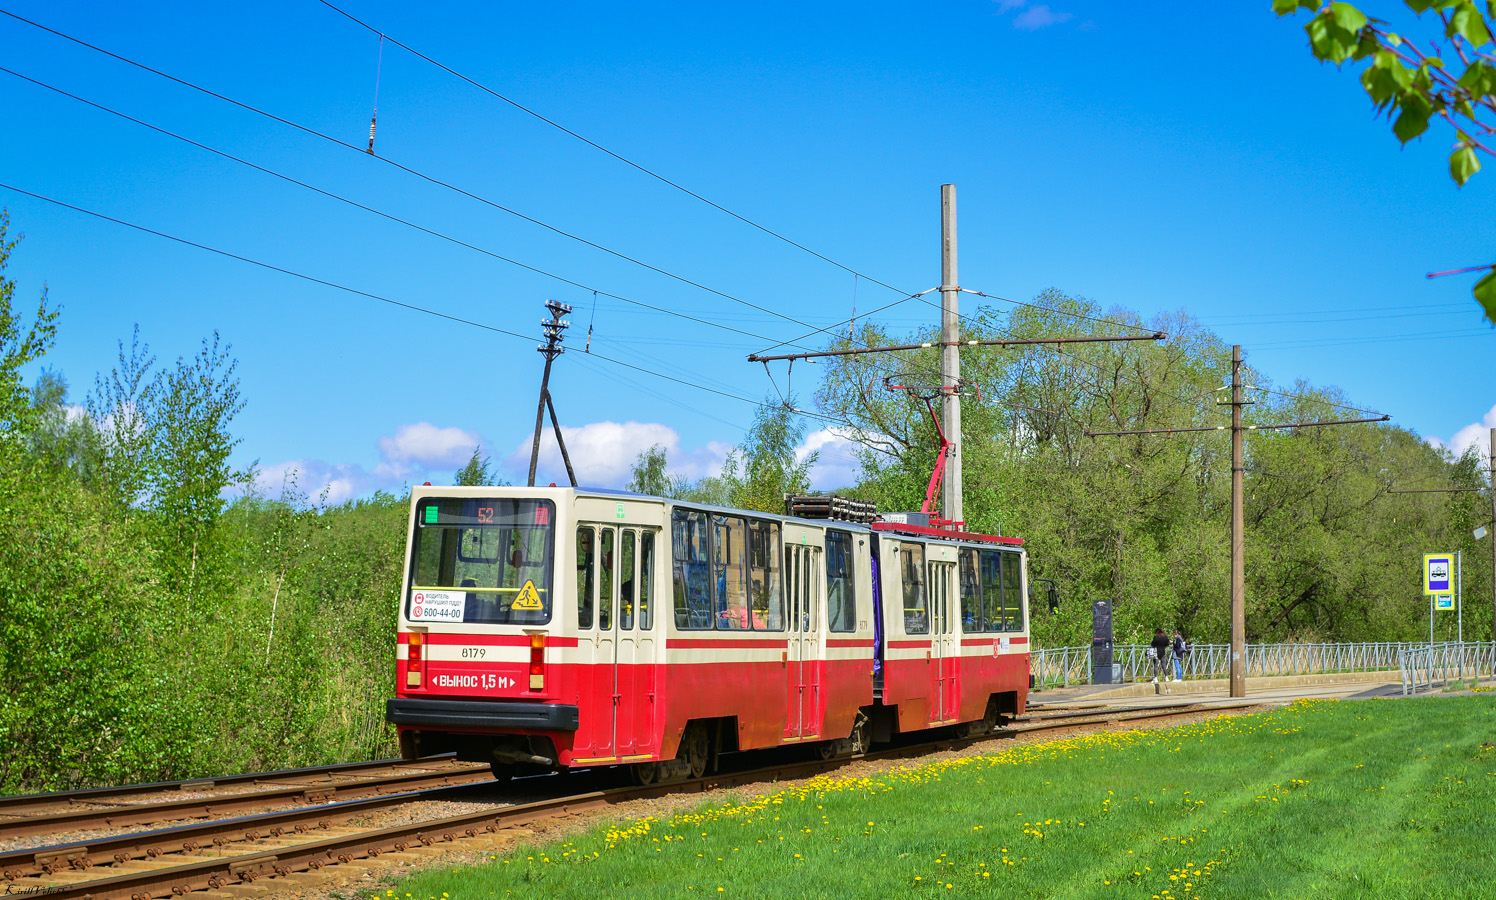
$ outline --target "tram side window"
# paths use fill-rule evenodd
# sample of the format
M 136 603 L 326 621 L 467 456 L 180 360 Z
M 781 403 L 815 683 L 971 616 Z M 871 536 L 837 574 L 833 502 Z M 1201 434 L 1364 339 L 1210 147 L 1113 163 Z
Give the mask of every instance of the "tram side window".
M 654 555 L 654 532 L 645 532 L 641 539 L 638 571 L 640 576 L 636 579 L 638 598 L 639 622 L 641 630 L 651 630 L 653 621 L 652 614 Z
M 1024 627 L 1022 586 L 1021 581 L 1021 556 L 1016 553 L 1000 553 L 1003 558 L 1002 570 L 1004 606 L 1003 622 L 1005 631 L 1022 631 Z
M 619 629 L 630 630 L 634 628 L 636 578 L 635 531 L 624 531 L 621 540 L 620 572 Z
M 704 512 L 676 509 L 672 517 L 672 543 L 674 614 L 676 627 L 683 630 L 712 628 L 712 605 L 708 550 L 707 516 Z
M 604 630 L 612 629 L 613 590 L 614 582 L 613 572 L 615 548 L 615 530 L 611 528 L 603 528 L 600 535 L 601 541 L 601 561 L 598 618 L 599 627 Z
M 983 551 L 980 555 L 980 576 L 984 613 L 984 625 L 981 630 L 989 632 L 1003 632 L 1002 556 L 996 551 Z
M 593 619 L 594 571 L 593 561 L 594 529 L 589 527 L 578 527 L 576 538 L 576 563 L 578 626 L 583 629 L 591 628 Z
M 903 596 L 904 624 L 906 634 L 928 634 L 928 620 L 924 579 L 924 554 L 922 544 L 900 543 Z
M 713 516 L 713 552 L 714 556 L 713 577 L 716 589 L 716 627 L 720 630 L 745 630 L 749 628 L 746 544 L 746 531 L 743 519 L 735 517 Z
M 978 554 L 976 550 L 964 549 L 960 551 L 959 562 L 962 632 L 967 633 L 978 633 L 986 630 L 986 621 L 983 614 L 981 586 L 978 577 Z
M 776 522 L 749 520 L 749 563 L 751 582 L 751 611 L 752 625 L 755 630 L 781 631 L 784 627 L 783 608 L 779 563 L 779 524 Z
M 827 627 L 830 632 L 846 633 L 856 631 L 856 600 L 854 586 L 851 533 L 829 530 L 826 534 L 827 598 Z

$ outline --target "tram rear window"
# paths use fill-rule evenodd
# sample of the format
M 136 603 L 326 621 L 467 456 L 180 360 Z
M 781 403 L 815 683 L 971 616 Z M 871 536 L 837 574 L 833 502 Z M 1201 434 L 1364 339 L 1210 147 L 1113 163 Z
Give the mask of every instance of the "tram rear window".
M 555 507 L 550 500 L 447 498 L 428 498 L 418 501 L 412 551 L 411 587 L 406 613 L 411 621 L 426 621 L 531 625 L 549 622 L 551 611 Z

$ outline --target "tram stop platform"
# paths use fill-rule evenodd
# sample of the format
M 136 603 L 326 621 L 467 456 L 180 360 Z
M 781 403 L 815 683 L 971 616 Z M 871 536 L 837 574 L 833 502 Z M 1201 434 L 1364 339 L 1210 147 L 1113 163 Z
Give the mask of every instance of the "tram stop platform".
M 1141 705 L 1197 700 L 1202 703 L 1231 700 L 1229 679 L 1191 679 L 1183 681 L 1140 682 L 1117 685 L 1082 685 L 1029 691 L 1028 708 L 1090 705 L 1103 706 L 1117 700 L 1128 700 Z M 1246 679 L 1247 699 L 1260 699 L 1265 703 L 1288 702 L 1301 698 L 1342 699 L 1391 698 L 1404 696 L 1401 672 L 1394 670 L 1369 672 L 1251 678 Z M 1444 686 L 1436 683 L 1432 690 L 1422 689 L 1414 695 L 1439 694 Z M 1494 683 L 1490 677 L 1479 679 L 1482 685 Z

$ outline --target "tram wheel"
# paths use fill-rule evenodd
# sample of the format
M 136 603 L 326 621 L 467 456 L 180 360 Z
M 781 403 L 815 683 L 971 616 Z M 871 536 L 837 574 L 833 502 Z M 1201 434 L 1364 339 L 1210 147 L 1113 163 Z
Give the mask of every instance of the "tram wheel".
M 836 742 L 830 741 L 823 741 L 816 744 L 816 749 L 819 759 L 825 761 L 834 758 L 837 754 Z
M 681 755 L 688 764 L 691 778 L 700 778 L 705 775 L 710 756 L 710 741 L 704 722 L 695 722 L 689 726 L 682 740 Z
M 658 782 L 660 778 L 660 767 L 658 762 L 647 762 L 633 765 L 633 776 L 636 783 L 641 786 L 649 786 Z
M 510 782 L 514 776 L 513 765 L 496 761 L 492 761 L 490 764 L 491 771 L 496 782 L 503 784 Z

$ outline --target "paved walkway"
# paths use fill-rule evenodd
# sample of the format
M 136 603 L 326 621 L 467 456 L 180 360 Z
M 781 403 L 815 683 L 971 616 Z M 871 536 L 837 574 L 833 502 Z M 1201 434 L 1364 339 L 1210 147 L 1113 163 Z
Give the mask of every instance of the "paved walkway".
M 1228 680 L 1219 680 L 1115 685 L 1082 685 L 1029 692 L 1028 704 L 1031 709 L 1050 707 L 1116 705 L 1120 703 L 1141 706 L 1175 704 L 1183 701 L 1205 703 L 1231 701 Z M 1271 702 L 1288 702 L 1301 698 L 1363 699 L 1381 697 L 1403 697 L 1400 672 L 1358 673 L 1354 676 L 1298 676 L 1247 680 L 1247 698 Z M 1439 693 L 1441 686 L 1435 685 L 1434 693 Z

